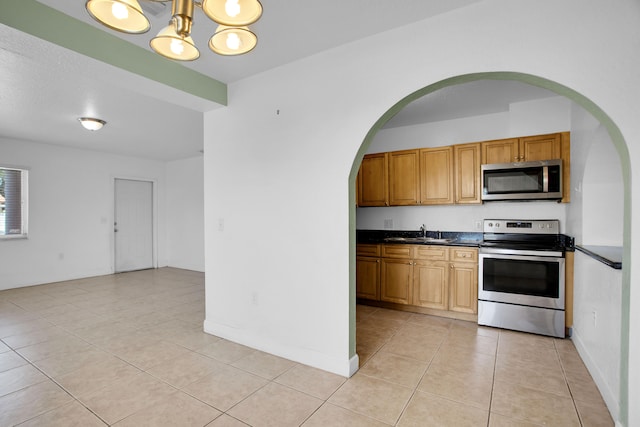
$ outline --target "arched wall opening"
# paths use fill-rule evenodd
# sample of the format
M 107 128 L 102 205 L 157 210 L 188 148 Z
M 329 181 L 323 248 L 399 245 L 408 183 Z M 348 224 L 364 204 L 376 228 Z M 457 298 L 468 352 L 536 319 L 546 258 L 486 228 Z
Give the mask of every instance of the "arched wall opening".
M 608 135 L 619 156 L 624 186 L 624 199 L 622 233 L 623 255 L 622 288 L 620 315 L 621 320 L 619 374 L 619 420 L 626 424 L 628 409 L 628 374 L 630 294 L 630 252 L 631 218 L 630 161 L 627 146 L 618 127 L 605 112 L 586 97 L 561 84 L 529 74 L 510 72 L 492 72 L 461 75 L 436 82 L 410 94 L 391 107 L 374 124 L 365 137 L 353 163 L 349 178 L 349 202 L 350 242 L 349 246 L 350 260 L 350 286 L 349 345 L 350 356 L 354 356 L 356 352 L 355 301 L 355 255 L 356 233 L 355 184 L 357 174 L 363 157 L 378 131 L 395 115 L 413 101 L 426 95 L 447 87 L 479 80 L 511 80 L 547 89 L 574 102 L 593 116 Z

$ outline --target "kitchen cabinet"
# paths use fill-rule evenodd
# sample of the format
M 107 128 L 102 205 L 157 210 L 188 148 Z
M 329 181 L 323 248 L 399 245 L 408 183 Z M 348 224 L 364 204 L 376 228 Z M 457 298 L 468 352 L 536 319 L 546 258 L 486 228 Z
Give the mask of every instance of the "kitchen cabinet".
M 455 204 L 481 204 L 481 177 L 480 173 L 481 161 L 481 143 L 471 143 L 469 144 L 461 144 L 453 146 L 454 154 L 455 195 Z
M 379 153 L 377 154 L 370 154 L 364 156 L 359 172 L 357 194 L 358 206 L 389 206 L 388 181 L 388 153 Z
M 415 256 L 413 276 L 413 295 L 412 304 L 417 306 L 441 310 L 447 310 L 449 302 L 448 290 L 449 282 L 449 264 L 447 261 L 449 257 L 449 248 L 445 246 L 418 246 L 415 252 Z
M 357 196 L 358 206 L 401 206 L 459 204 L 481 204 L 481 164 L 496 163 L 511 163 L 525 161 L 563 159 L 563 202 L 570 202 L 570 132 L 558 133 L 512 138 L 441 147 L 406 150 L 365 155 L 357 179 Z
M 465 319 L 469 320 L 468 315 L 477 315 L 478 257 L 478 250 L 474 248 L 437 245 L 373 244 L 358 244 L 356 254 L 356 293 L 358 298 L 385 303 L 400 304 L 410 311 L 428 309 L 430 314 L 440 314 L 451 317 L 451 313 L 463 313 Z
M 481 143 L 482 157 L 482 164 L 505 163 L 518 161 L 519 157 L 519 143 L 518 138 L 513 138 L 509 139 L 505 139 L 492 141 L 486 141 Z
M 419 150 L 402 150 L 388 153 L 389 175 L 388 174 L 389 185 L 389 204 L 395 206 L 418 205 L 420 195 L 419 188 Z
M 380 300 L 390 302 L 402 304 L 409 304 L 411 300 L 411 286 L 413 279 L 413 261 L 406 259 L 393 259 L 383 258 L 381 265 L 381 285 Z
M 454 200 L 453 146 L 446 147 L 430 148 L 421 149 L 419 152 L 420 160 L 419 170 L 420 182 L 420 194 L 419 203 L 423 205 L 433 205 L 452 204 Z
M 414 252 L 416 245 L 382 245 L 381 249 L 381 270 L 380 285 L 381 289 L 380 294 L 380 300 L 390 302 L 402 304 L 409 304 L 411 301 L 411 295 L 413 276 L 413 262 Z
M 519 138 L 520 160 L 518 161 L 531 161 L 540 160 L 561 159 L 561 136 L 558 132 L 553 134 L 541 135 Z
M 356 297 L 372 300 L 380 300 L 380 245 L 374 244 L 358 244 L 356 250 Z
M 561 140 L 561 133 L 551 134 L 539 135 L 526 137 L 505 139 L 492 141 L 486 141 L 482 143 L 482 164 L 503 163 L 543 160 L 559 159 L 562 157 Z
M 477 314 L 478 271 L 478 253 L 477 249 L 467 248 L 461 249 L 456 247 L 452 252 L 450 267 L 449 296 L 449 310 L 459 312 Z

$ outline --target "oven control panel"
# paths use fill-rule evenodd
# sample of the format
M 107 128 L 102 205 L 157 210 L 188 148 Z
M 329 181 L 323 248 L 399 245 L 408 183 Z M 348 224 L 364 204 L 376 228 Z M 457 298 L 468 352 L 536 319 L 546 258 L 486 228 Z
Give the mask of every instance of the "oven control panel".
M 504 233 L 527 234 L 559 234 L 559 220 L 524 220 L 502 219 L 485 219 L 483 223 L 483 233 Z

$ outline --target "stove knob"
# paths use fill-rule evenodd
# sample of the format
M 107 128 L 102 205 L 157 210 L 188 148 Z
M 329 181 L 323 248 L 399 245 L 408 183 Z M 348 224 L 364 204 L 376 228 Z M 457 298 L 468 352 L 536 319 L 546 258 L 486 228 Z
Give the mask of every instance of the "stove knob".
M 491 223 L 488 223 L 488 227 L 493 227 L 493 223 L 489 222 Z
M 497 223 L 495 224 L 496 228 L 500 227 L 500 223 Z

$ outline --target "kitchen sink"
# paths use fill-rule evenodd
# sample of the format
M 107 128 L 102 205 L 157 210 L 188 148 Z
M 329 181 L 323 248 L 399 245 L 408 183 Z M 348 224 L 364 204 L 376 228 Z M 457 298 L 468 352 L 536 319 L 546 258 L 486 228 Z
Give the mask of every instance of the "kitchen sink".
M 450 243 L 456 239 L 439 238 L 423 237 L 389 237 L 384 239 L 385 242 L 390 242 L 390 243 L 394 242 L 409 243 Z

